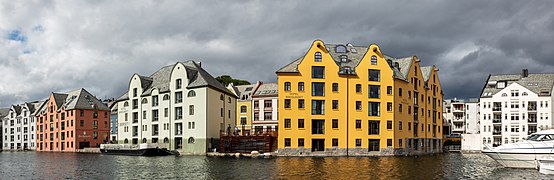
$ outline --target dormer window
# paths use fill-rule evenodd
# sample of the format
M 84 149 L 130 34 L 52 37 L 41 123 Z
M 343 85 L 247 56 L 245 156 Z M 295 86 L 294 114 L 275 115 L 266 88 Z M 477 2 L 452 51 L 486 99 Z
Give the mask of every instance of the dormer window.
M 320 52 L 316 52 L 314 56 L 315 63 L 316 62 L 321 62 L 322 60 L 322 54 Z
M 346 52 L 346 47 L 343 45 L 337 45 L 335 49 L 335 52 L 338 53 L 346 53 L 347 51 Z
M 346 63 L 348 58 L 347 57 L 346 55 L 343 55 L 339 58 L 341 58 L 341 62 Z
M 377 57 L 373 55 L 372 57 L 371 55 L 371 65 L 377 65 Z
M 497 87 L 495 88 L 499 89 L 502 89 L 506 87 L 506 82 L 502 81 L 501 82 L 497 82 Z
M 507 97 L 507 95 L 508 94 L 504 93 L 503 92 L 502 97 Z
M 351 68 L 349 67 L 344 67 L 344 73 L 349 74 L 351 73 Z

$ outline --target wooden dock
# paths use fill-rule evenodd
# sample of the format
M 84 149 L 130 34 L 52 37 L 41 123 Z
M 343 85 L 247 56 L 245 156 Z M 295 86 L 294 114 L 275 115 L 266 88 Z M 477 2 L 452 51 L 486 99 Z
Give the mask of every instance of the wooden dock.
M 276 151 L 277 143 L 277 132 L 264 132 L 264 133 L 248 135 L 230 135 L 223 133 L 220 136 L 220 144 L 219 153 L 249 153 L 253 151 L 257 151 L 261 153 L 272 152 Z

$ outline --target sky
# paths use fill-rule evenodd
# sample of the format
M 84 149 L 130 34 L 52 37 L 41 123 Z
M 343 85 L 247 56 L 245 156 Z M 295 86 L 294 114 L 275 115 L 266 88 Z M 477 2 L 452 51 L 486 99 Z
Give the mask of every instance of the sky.
M 554 73 L 554 1 L 521 1 L 509 0 L 497 1 L 413 0 L 383 1 L 214 1 L 209 0 L 195 1 L 176 0 L 172 1 L 18 1 L 0 0 L 0 107 L 6 107 L 12 104 L 46 99 L 51 92 L 65 92 L 83 87 L 101 99 L 118 97 L 126 91 L 132 74 L 136 73 L 147 76 L 164 66 L 187 60 L 199 61 L 213 77 L 225 74 L 252 82 L 258 81 L 275 82 L 277 78 L 275 71 L 304 54 L 314 40 L 319 39 L 330 44 L 351 44 L 363 46 L 376 42 L 385 54 L 395 57 L 418 56 L 423 66 L 436 65 L 439 69 L 439 75 L 445 98 L 477 98 L 489 74 L 519 74 L 524 67 L 531 73 Z

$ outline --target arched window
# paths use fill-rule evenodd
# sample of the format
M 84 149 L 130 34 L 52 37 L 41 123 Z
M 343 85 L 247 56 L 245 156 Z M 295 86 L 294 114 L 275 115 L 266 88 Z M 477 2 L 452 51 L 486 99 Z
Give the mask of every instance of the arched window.
M 343 45 L 337 45 L 335 49 L 335 52 L 340 53 L 346 53 L 346 47 Z
M 165 139 L 164 137 L 163 143 L 169 143 L 169 139 L 166 137 Z
M 176 79 L 176 89 L 181 89 L 182 85 L 182 80 L 180 79 Z
M 169 98 L 170 98 L 168 94 L 167 94 L 163 96 L 163 100 L 169 100 Z
M 124 144 L 128 144 L 129 142 L 127 138 L 124 140 Z
M 341 57 L 340 55 L 341 61 L 341 62 L 346 63 L 348 58 L 346 55 L 342 55 Z
M 191 90 L 192 91 L 189 91 L 187 96 L 190 97 L 195 97 L 196 95 L 195 91 Z
M 522 96 L 528 96 L 528 93 L 524 92 L 523 91 Z
M 148 102 L 149 101 L 145 98 L 143 98 L 141 103 L 143 104 L 147 104 Z
M 142 143 L 146 143 L 147 141 L 146 137 L 145 139 L 144 137 L 142 140 Z
M 320 52 L 316 52 L 314 56 L 315 63 L 316 62 L 321 62 L 322 60 L 322 56 Z
M 291 83 L 289 82 L 285 82 L 284 86 L 284 90 L 286 91 L 290 91 L 291 89 Z
M 223 94 L 222 93 L 220 96 L 220 100 L 222 100 L 223 102 L 224 98 Z
M 127 103 L 126 101 L 124 104 L 124 107 L 128 107 L 129 105 L 128 101 Z
M 504 93 L 503 92 L 502 97 L 506 97 L 507 95 L 508 94 Z
M 299 82 L 298 85 L 298 91 L 304 91 L 304 82 Z
M 377 65 L 377 58 L 374 54 L 372 57 L 371 55 L 371 65 Z
M 194 144 L 195 140 L 193 137 L 189 137 L 188 140 L 189 145 L 190 144 Z

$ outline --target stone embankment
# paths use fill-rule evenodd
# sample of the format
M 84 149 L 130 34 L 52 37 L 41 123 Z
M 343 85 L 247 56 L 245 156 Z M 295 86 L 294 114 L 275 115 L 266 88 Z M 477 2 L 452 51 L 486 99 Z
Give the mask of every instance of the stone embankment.
M 253 151 L 250 153 L 228 153 L 210 152 L 206 153 L 207 156 L 220 157 L 235 157 L 239 158 L 241 157 L 260 158 L 267 158 L 276 157 L 277 155 L 277 154 L 273 152 L 271 153 L 260 153 L 257 151 Z

